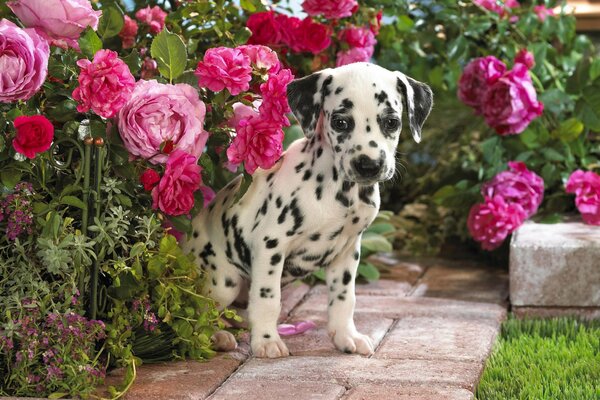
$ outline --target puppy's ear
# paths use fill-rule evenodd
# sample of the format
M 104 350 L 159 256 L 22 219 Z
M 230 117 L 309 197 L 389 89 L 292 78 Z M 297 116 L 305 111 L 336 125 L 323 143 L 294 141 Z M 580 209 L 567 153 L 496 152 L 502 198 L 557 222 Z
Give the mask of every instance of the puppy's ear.
M 408 116 L 410 129 L 414 140 L 418 143 L 421 141 L 421 129 L 433 106 L 433 95 L 429 86 L 423 83 L 417 81 L 399 72 L 396 72 L 397 80 L 397 89 L 403 97 L 405 104 L 406 111 Z
M 287 89 L 288 102 L 292 111 L 300 123 L 307 138 L 313 137 L 318 127 L 318 123 L 325 97 L 330 94 L 329 86 L 333 78 L 327 69 L 323 71 L 317 72 L 303 78 L 297 79 L 288 84 Z

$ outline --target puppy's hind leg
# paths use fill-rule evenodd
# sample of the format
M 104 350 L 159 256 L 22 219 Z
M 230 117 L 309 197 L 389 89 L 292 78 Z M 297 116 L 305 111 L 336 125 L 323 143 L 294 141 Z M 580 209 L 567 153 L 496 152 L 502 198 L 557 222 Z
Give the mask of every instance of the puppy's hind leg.
M 220 311 L 231 304 L 238 296 L 242 284 L 242 280 L 237 273 L 233 274 L 222 273 L 221 275 L 216 270 L 209 273 L 207 285 L 208 289 L 206 294 L 217 302 Z M 230 332 L 225 330 L 221 330 L 212 335 L 211 340 L 215 350 L 225 352 L 234 350 L 237 346 L 237 342 L 234 335 Z

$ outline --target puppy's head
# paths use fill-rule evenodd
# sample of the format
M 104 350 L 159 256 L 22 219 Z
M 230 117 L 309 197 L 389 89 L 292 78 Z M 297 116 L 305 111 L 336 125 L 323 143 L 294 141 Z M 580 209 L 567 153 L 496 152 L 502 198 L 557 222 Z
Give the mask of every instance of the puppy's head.
M 362 184 L 369 184 L 389 179 L 395 174 L 395 153 L 402 126 L 402 109 L 406 108 L 410 130 L 415 141 L 420 143 L 422 126 L 432 107 L 432 92 L 428 86 L 398 72 L 392 72 L 373 64 L 365 63 L 355 63 L 333 69 L 327 69 L 293 81 L 288 86 L 288 98 L 290 106 L 301 125 L 307 138 L 318 134 L 321 140 L 332 147 L 335 157 L 335 162 L 345 179 Z

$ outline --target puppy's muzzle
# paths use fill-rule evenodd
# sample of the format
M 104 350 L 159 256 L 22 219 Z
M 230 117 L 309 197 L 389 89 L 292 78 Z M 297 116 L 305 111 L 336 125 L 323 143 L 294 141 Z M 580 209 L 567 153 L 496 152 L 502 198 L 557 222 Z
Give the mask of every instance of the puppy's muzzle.
M 352 167 L 357 176 L 363 179 L 372 179 L 377 177 L 382 174 L 382 169 L 384 165 L 384 160 L 380 158 L 378 159 L 373 159 L 363 154 L 358 157 L 354 158 L 351 162 Z

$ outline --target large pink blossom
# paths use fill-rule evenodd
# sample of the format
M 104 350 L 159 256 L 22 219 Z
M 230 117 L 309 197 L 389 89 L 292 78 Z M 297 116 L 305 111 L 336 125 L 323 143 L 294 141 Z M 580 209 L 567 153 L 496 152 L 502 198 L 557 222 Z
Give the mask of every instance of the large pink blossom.
M 195 74 L 198 78 L 199 86 L 206 87 L 212 91 L 218 92 L 226 88 L 233 96 L 249 89 L 249 83 L 251 79 L 251 70 L 250 58 L 237 48 L 218 47 L 207 50 L 202 61 L 198 65 Z
M 158 6 L 152 7 L 148 6 L 145 8 L 141 9 L 136 12 L 135 17 L 139 22 L 144 23 L 150 27 L 150 31 L 155 34 L 159 33 L 164 28 L 165 20 L 168 14 L 164 11 Z
M 529 124 L 534 119 L 541 115 L 544 109 L 543 104 L 537 98 L 537 94 L 531 80 L 527 66 L 520 63 L 514 65 L 512 70 L 505 74 L 488 88 L 483 98 L 483 105 L 482 110 L 487 124 L 494 128 L 498 134 L 503 135 L 517 134 L 522 132 Z
M 94 11 L 89 0 L 12 0 L 7 3 L 8 5 L 26 27 L 34 28 L 45 38 L 52 44 L 64 48 L 71 47 L 79 50 L 78 40 L 81 34 L 88 26 L 97 29 L 101 11 Z
M 467 224 L 470 233 L 475 240 L 481 243 L 483 249 L 488 250 L 493 250 L 501 245 L 508 235 L 521 225 L 526 217 L 526 212 L 520 204 L 507 202 L 499 195 L 492 197 L 486 197 L 483 203 L 475 204 L 471 209 L 468 217 Z
M 302 7 L 307 14 L 313 16 L 323 15 L 326 19 L 337 19 L 351 16 L 358 7 L 356 0 L 304 0 Z
M 197 90 L 186 84 L 180 84 L 172 85 L 159 83 L 155 80 L 139 80 L 129 100 L 117 114 L 119 132 L 126 148 L 132 156 L 148 159 L 152 163 L 164 163 L 168 155 L 161 153 L 161 145 L 167 142 L 172 142 L 175 148 L 185 151 L 195 157 L 199 157 L 202 153 L 209 135 L 203 128 L 206 109 L 204 104 L 199 98 Z
M 278 18 L 283 14 L 277 14 L 272 11 L 253 13 L 248 19 L 246 24 L 248 29 L 252 32 L 252 34 L 248 41 L 248 44 L 271 45 L 279 44 L 281 40 L 280 25 L 276 20 L 276 16 Z
M 534 7 L 534 11 L 537 15 L 540 21 L 544 22 L 546 18 L 550 16 L 555 16 L 554 10 L 550 8 L 547 8 L 543 5 L 538 5 Z
M 336 55 L 336 65 L 337 67 L 358 62 L 366 62 L 370 60 L 372 53 L 370 53 L 368 48 L 355 47 L 345 51 L 339 51 Z
M 508 0 L 504 1 L 500 0 L 501 1 L 495 0 L 473 0 L 473 3 L 487 10 L 491 11 L 500 15 L 501 16 L 506 16 L 510 10 L 510 9 L 520 7 L 520 3 L 516 0 Z
M 492 180 L 485 183 L 482 187 L 481 192 L 483 196 L 492 198 L 497 195 L 501 196 L 506 202 L 517 203 L 521 205 L 526 213 L 526 217 L 528 218 L 535 214 L 543 199 L 544 191 L 544 181 L 540 176 L 529 170 L 523 162 L 512 161 L 508 163 L 510 170 L 501 172 L 495 176 Z
M 286 14 L 276 14 L 274 18 L 276 28 L 278 32 L 278 36 L 279 42 L 284 44 L 288 46 L 293 49 L 298 47 L 298 39 L 297 35 L 298 29 L 302 21 L 300 18 L 284 15 Z
M 532 69 L 535 65 L 535 59 L 533 54 L 526 49 L 524 48 L 519 51 L 515 56 L 515 61 L 514 59 L 515 64 L 520 63 L 526 65 L 528 69 Z
M 166 214 L 173 216 L 188 214 L 194 205 L 194 192 L 200 188 L 201 182 L 201 168 L 197 163 L 197 158 L 179 149 L 171 153 L 167 162 L 165 171 L 158 185 L 152 189 L 153 209 L 159 209 Z
M 344 41 L 351 47 L 373 47 L 377 42 L 375 38 L 375 34 L 369 29 L 361 27 L 354 26 L 350 26 L 339 33 L 338 38 L 343 41 Z
M 227 151 L 227 155 L 230 162 L 234 164 L 244 163 L 246 171 L 251 174 L 259 167 L 265 169 L 271 168 L 281 156 L 282 150 L 283 132 L 280 125 L 273 121 L 266 119 L 259 115 L 244 119 L 239 122 L 237 130 L 237 134 Z
M 39 90 L 46 78 L 48 70 L 49 48 L 48 43 L 32 29 L 22 29 L 6 19 L 1 19 L 0 24 L 0 103 L 7 103 L 19 100 L 27 100 Z
M 329 47 L 331 43 L 331 29 L 326 25 L 314 21 L 309 17 L 303 19 L 296 29 L 295 36 L 295 41 L 291 44 L 292 50 L 299 52 L 310 52 L 314 54 L 317 54 Z
M 586 172 L 581 170 L 577 170 L 570 175 L 565 188 L 568 193 L 574 193 L 576 196 L 575 203 L 585 223 L 593 225 L 600 225 L 600 175 L 590 171 Z
M 473 107 L 478 114 L 482 114 L 482 103 L 484 95 L 490 86 L 506 73 L 506 65 L 500 60 L 493 56 L 487 56 L 472 60 L 464 69 L 458 84 L 458 96 L 461 101 L 467 105 Z
M 295 78 L 289 69 L 284 69 L 275 74 L 271 74 L 266 83 L 260 84 L 260 89 L 262 97 L 262 103 L 259 109 L 264 118 L 269 119 L 285 126 L 289 126 L 289 121 L 286 115 L 291 112 L 288 102 L 286 89 L 288 84 Z
M 106 118 L 111 118 L 120 110 L 129 99 L 135 86 L 135 79 L 131 73 L 128 66 L 120 59 L 115 51 L 102 49 L 95 53 L 92 63 L 86 59 L 76 61 L 81 70 L 78 78 L 79 86 L 73 92 L 73 98 L 80 103 L 76 109 L 80 112 L 86 112 L 91 108 L 96 114 Z
M 122 41 L 122 46 L 124 49 L 131 48 L 134 46 L 136 36 L 139 28 L 137 22 L 129 17 L 130 16 L 124 15 L 124 24 L 122 29 L 119 34 Z
M 261 70 L 265 70 L 271 73 L 277 72 L 280 68 L 280 62 L 276 52 L 266 46 L 260 45 L 245 45 L 237 47 L 237 49 L 248 57 L 251 63 Z

